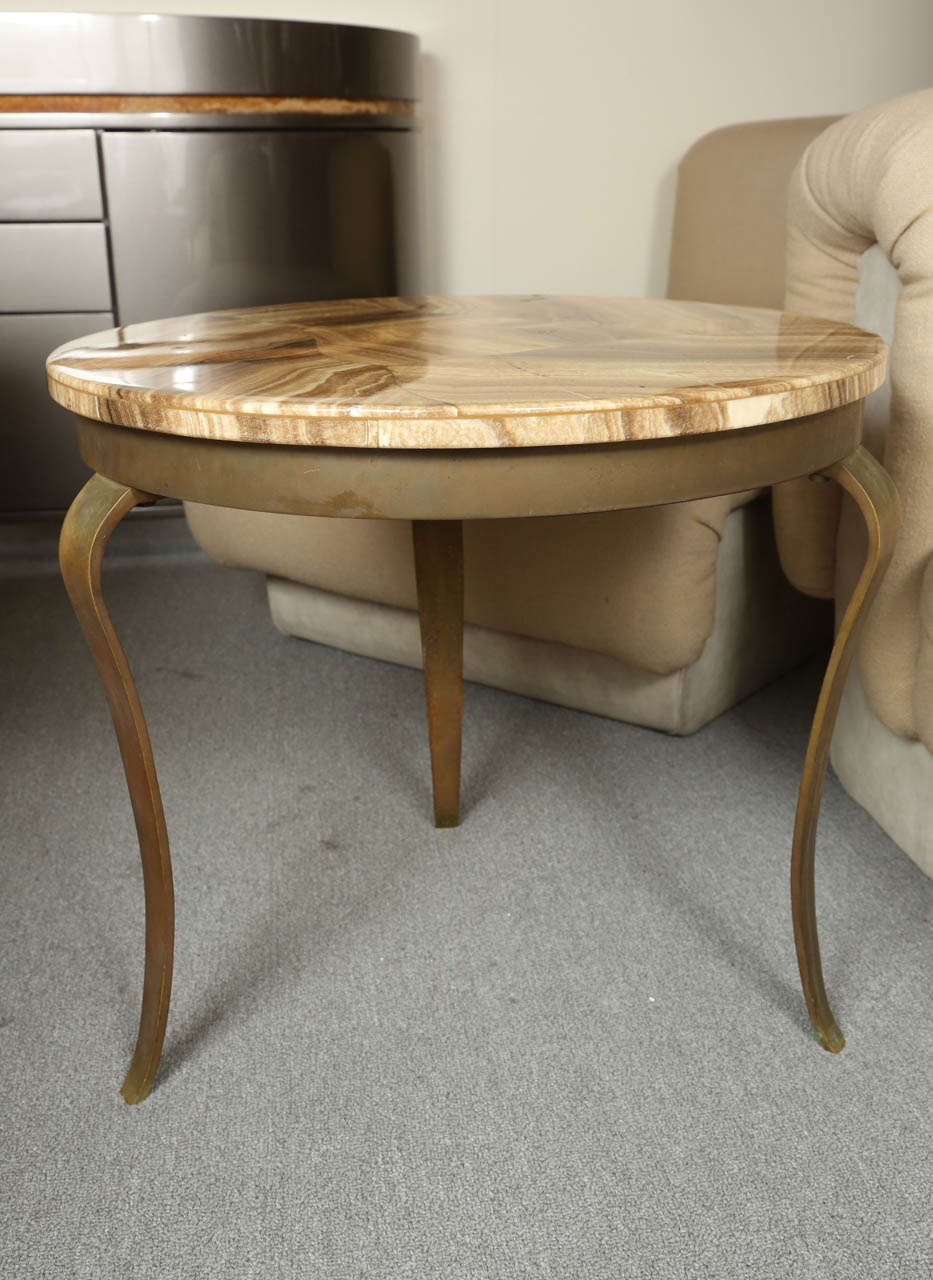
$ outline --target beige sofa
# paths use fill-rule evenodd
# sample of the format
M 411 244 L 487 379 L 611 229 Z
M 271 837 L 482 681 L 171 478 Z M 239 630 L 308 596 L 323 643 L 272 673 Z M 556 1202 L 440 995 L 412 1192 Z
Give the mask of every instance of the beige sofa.
M 549 519 L 468 522 L 465 528 L 465 597 L 464 676 L 472 680 L 676 733 L 690 732 L 809 654 L 830 629 L 826 608 L 792 590 L 781 573 L 774 545 L 768 495 L 743 494 L 662 508 Z M 390 521 L 344 521 L 229 511 L 188 504 L 188 520 L 197 539 L 218 561 L 265 571 L 273 620 L 282 631 L 367 655 L 417 666 L 421 664 L 409 524 Z M 680 165 L 668 291 L 671 297 L 780 307 L 783 295 L 784 191 L 803 148 L 830 122 L 818 119 L 735 126 L 701 138 Z
M 788 210 L 786 306 L 791 310 L 864 324 L 891 339 L 889 387 L 867 407 L 867 442 L 883 461 L 900 491 L 903 513 L 902 532 L 889 570 L 870 615 L 839 714 L 830 758 L 843 784 L 928 874 L 933 875 L 933 120 L 933 88 L 862 110 L 833 124 L 809 146 L 791 180 Z M 795 482 L 774 491 L 775 520 L 782 561 L 791 580 L 810 594 L 836 597 L 837 609 L 845 607 L 861 564 L 860 521 L 847 501 L 841 512 L 836 487 Z

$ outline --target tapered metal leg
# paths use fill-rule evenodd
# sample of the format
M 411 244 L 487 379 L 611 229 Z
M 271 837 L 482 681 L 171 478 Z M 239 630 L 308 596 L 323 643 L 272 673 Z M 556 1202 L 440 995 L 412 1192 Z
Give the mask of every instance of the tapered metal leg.
M 452 521 L 413 521 L 414 556 L 424 663 L 429 737 L 432 767 L 435 823 L 436 827 L 453 827 L 459 824 L 459 808 L 462 720 L 463 556 L 462 522 Z
M 831 1052 L 840 1052 L 846 1043 L 833 1015 L 825 991 L 821 965 L 814 898 L 814 848 L 822 789 L 835 719 L 862 625 L 891 557 L 900 522 L 898 496 L 889 475 L 862 446 L 852 456 L 823 473 L 835 481 L 856 501 L 867 529 L 868 543 L 865 563 L 839 628 L 823 681 L 809 739 L 798 800 L 791 867 L 792 912 L 800 976 L 810 1018 L 821 1046 Z
M 171 862 L 162 804 L 148 733 L 129 665 L 107 612 L 101 595 L 101 562 L 108 539 L 125 514 L 136 504 L 154 501 L 151 496 L 94 475 L 78 494 L 64 520 L 60 541 L 60 563 L 66 589 L 93 656 L 109 705 L 122 757 L 140 845 L 145 895 L 145 968 L 141 1017 L 135 1052 L 121 1091 L 127 1103 L 138 1103 L 149 1093 L 159 1064 L 169 1005 L 173 962 L 174 908 Z

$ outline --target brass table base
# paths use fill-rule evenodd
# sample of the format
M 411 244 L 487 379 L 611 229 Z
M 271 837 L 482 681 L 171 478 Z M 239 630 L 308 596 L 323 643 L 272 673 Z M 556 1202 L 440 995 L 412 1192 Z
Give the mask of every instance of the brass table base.
M 145 965 L 142 1008 L 136 1048 L 121 1092 L 128 1103 L 140 1102 L 150 1091 L 160 1059 L 170 999 L 174 940 L 174 899 L 170 853 L 162 803 L 147 727 L 129 665 L 104 603 L 101 590 L 101 561 L 109 538 L 124 515 L 136 505 L 153 501 L 149 496 L 94 475 L 80 491 L 65 518 L 60 537 L 60 563 L 66 589 L 89 646 L 107 698 L 120 750 L 139 840 L 145 893 Z
M 855 500 L 867 530 L 866 560 L 839 627 L 821 687 L 807 747 L 796 812 L 791 869 L 791 892 L 793 924 L 801 981 L 811 1021 L 821 1046 L 831 1052 L 840 1052 L 846 1043 L 830 1008 L 824 987 L 815 912 L 814 865 L 815 838 L 823 785 L 833 730 L 847 675 L 856 651 L 858 636 L 892 555 L 900 523 L 899 499 L 889 475 L 862 446 L 853 455 L 824 472 Z
M 889 561 L 899 525 L 897 494 L 887 474 L 859 444 L 859 405 L 716 438 L 707 437 L 557 449 L 391 452 L 247 445 L 167 436 L 78 419 L 82 454 L 98 471 L 78 494 L 62 527 L 60 553 L 64 582 L 105 688 L 120 748 L 140 843 L 145 893 L 146 942 L 142 1008 L 136 1049 L 122 1091 L 127 1102 L 139 1102 L 151 1089 L 161 1055 L 171 988 L 174 916 L 171 865 L 162 806 L 149 738 L 130 669 L 103 602 L 100 569 L 106 541 L 130 508 L 168 495 L 243 507 L 363 517 L 412 516 L 437 826 L 455 826 L 459 819 L 463 604 L 462 519 L 478 514 L 539 514 L 649 505 L 712 493 L 734 492 L 815 471 L 831 478 L 855 499 L 869 535 L 866 562 L 834 643 L 810 733 L 798 802 L 791 870 L 792 915 L 801 979 L 811 1021 L 821 1046 L 836 1053 L 845 1045 L 826 997 L 820 959 L 814 896 L 814 846 L 822 788 L 834 722 L 862 623 Z M 496 479 L 512 468 L 522 491 L 519 499 Z

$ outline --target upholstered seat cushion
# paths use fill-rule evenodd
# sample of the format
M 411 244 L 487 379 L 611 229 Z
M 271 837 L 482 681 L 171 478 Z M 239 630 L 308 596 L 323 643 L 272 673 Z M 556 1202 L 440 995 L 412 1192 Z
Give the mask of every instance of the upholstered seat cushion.
M 712 629 L 716 592 L 716 565 L 724 524 L 730 511 L 750 499 L 750 493 L 671 506 L 555 518 L 466 521 L 465 526 L 465 620 L 484 627 L 601 653 L 662 676 L 696 662 Z M 337 520 L 206 509 L 189 503 L 188 518 L 196 537 L 215 558 L 336 593 L 409 609 L 416 608 L 410 524 L 402 521 Z

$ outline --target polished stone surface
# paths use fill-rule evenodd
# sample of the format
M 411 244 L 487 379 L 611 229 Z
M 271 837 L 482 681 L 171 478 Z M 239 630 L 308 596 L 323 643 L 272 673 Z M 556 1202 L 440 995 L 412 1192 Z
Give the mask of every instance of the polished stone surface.
M 61 346 L 48 360 L 50 392 L 61 405 L 89 418 L 171 434 L 270 443 L 396 448 L 473 448 L 583 444 L 712 433 L 806 416 L 861 399 L 881 383 L 886 363 L 883 340 L 847 324 L 759 309 L 675 301 L 543 296 L 341 300 L 238 310 L 163 320 L 104 332 Z

